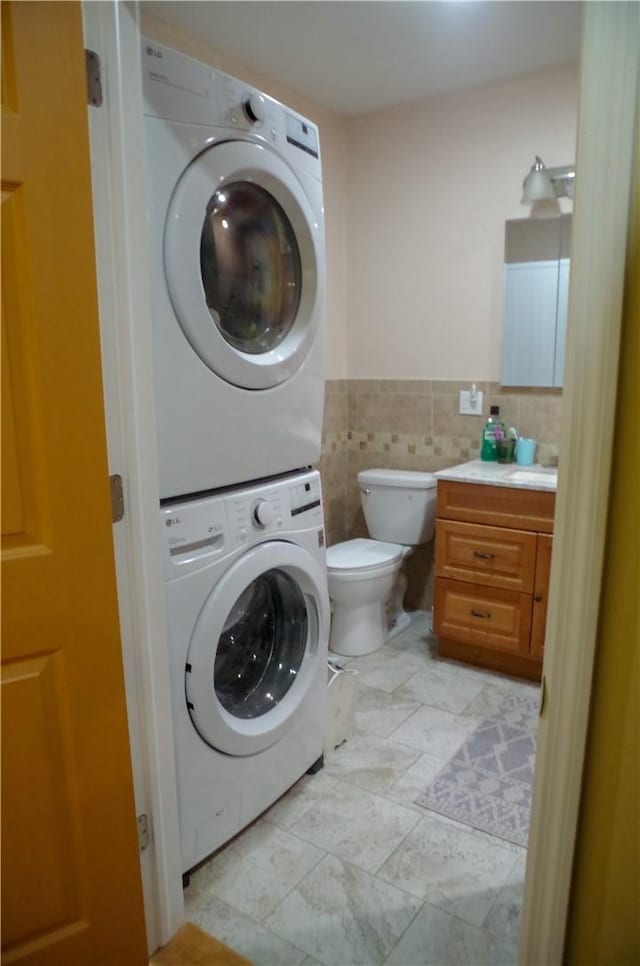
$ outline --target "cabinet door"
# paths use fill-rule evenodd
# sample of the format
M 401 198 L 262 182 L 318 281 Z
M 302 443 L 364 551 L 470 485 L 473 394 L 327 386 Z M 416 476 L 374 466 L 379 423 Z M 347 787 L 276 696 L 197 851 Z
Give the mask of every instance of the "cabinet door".
M 521 593 L 532 593 L 536 554 L 536 534 L 524 531 L 443 520 L 438 520 L 436 532 L 436 575 Z
M 509 264 L 505 265 L 505 299 L 501 382 L 506 385 L 525 386 L 553 386 L 556 338 L 556 323 L 558 280 L 558 260 L 549 260 Z
M 552 546 L 552 536 L 541 533 L 538 537 L 534 586 L 533 607 L 530 648 L 531 656 L 541 661 L 543 658 L 548 599 Z

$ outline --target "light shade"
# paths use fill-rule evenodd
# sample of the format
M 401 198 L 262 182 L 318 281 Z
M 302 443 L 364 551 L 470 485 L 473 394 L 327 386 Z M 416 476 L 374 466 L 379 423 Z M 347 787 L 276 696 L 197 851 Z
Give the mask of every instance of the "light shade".
M 548 172 L 539 156 L 536 156 L 535 163 L 524 180 L 523 185 L 523 193 L 521 203 L 526 204 L 532 204 L 538 201 L 546 201 L 555 200 L 556 195 Z

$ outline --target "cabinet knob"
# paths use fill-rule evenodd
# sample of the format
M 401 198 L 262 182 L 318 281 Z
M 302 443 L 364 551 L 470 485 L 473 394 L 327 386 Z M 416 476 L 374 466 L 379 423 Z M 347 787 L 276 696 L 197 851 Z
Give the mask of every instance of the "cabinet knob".
M 483 613 L 473 609 L 471 609 L 471 615 L 478 618 L 483 618 L 483 619 L 492 617 L 490 612 Z
M 473 554 L 474 557 L 487 560 L 494 559 L 495 554 L 488 552 L 474 551 Z
M 544 598 L 543 597 L 542 595 L 535 595 L 533 599 L 534 599 L 534 601 L 538 603 L 542 602 Z

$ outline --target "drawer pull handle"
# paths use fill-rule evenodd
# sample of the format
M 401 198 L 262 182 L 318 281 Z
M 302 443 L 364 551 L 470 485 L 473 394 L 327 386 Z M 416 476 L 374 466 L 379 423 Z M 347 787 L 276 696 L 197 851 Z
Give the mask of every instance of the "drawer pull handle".
M 471 609 L 471 615 L 478 618 L 490 618 L 492 613 L 488 612 L 484 613 Z
M 474 551 L 473 554 L 474 557 L 487 560 L 494 559 L 495 555 L 492 553 L 488 552 Z

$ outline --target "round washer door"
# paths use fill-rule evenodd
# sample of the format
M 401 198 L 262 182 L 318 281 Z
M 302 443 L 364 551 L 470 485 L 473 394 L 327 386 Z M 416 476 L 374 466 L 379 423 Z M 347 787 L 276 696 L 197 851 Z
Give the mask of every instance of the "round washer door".
M 292 724 L 296 712 L 320 674 L 326 675 L 320 642 L 328 637 L 329 610 L 325 574 L 317 562 L 301 547 L 282 541 L 271 541 L 253 548 L 237 560 L 216 585 L 201 610 L 190 641 L 185 677 L 186 700 L 193 724 L 204 741 L 217 750 L 236 757 L 255 754 L 275 743 Z
M 171 301 L 180 324 L 193 349 L 213 372 L 233 385 L 253 390 L 266 389 L 286 381 L 303 364 L 320 322 L 319 287 L 323 281 L 320 213 L 314 213 L 304 190 L 289 166 L 268 148 L 253 142 L 229 141 L 216 144 L 199 154 L 182 174 L 170 201 L 165 228 L 164 247 L 165 272 Z

